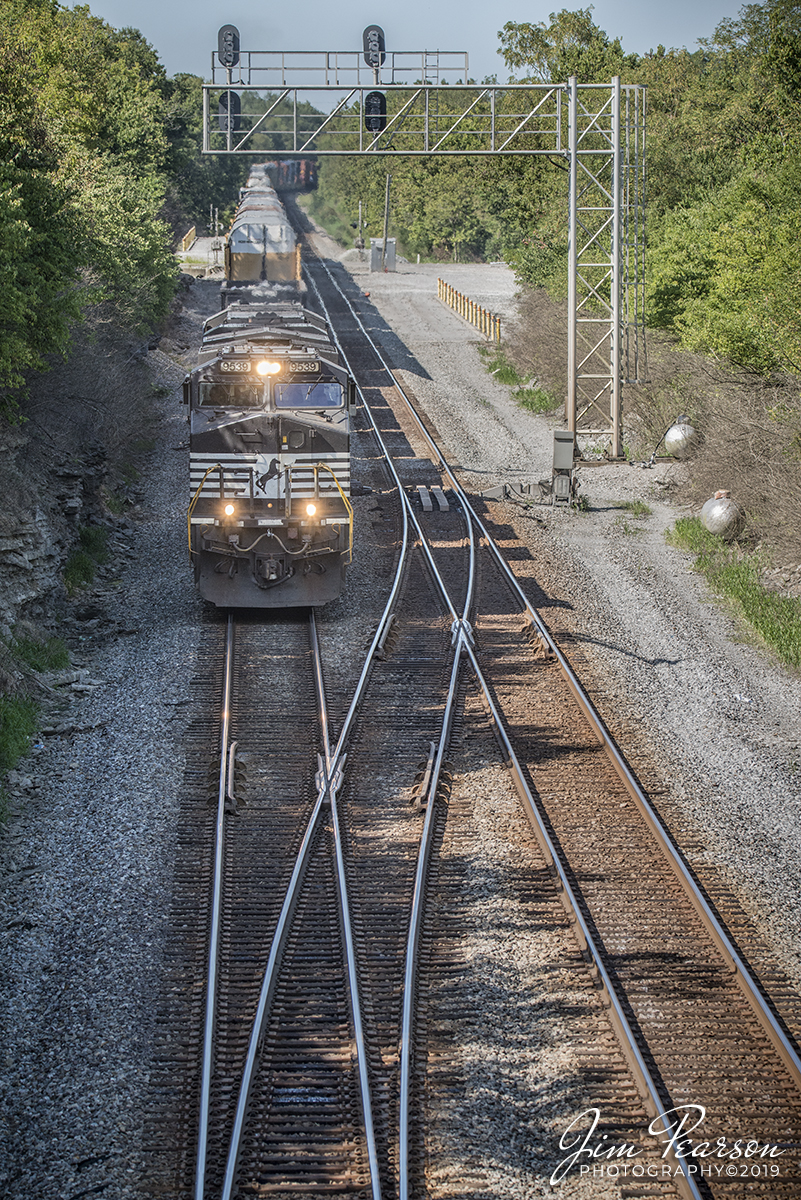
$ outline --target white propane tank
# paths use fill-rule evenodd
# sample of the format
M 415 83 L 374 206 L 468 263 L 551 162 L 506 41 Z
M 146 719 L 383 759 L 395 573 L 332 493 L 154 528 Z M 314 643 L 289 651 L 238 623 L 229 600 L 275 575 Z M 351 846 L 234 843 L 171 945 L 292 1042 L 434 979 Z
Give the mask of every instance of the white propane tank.
M 691 424 L 688 416 L 679 416 L 667 432 L 664 439 L 665 448 L 667 453 L 679 459 L 687 458 L 697 442 L 698 436 L 696 431 Z
M 709 499 L 701 508 L 701 522 L 709 532 L 721 537 L 725 540 L 732 540 L 741 534 L 744 528 L 746 518 L 744 512 L 738 503 L 733 499 L 728 491 L 718 491 L 713 498 Z

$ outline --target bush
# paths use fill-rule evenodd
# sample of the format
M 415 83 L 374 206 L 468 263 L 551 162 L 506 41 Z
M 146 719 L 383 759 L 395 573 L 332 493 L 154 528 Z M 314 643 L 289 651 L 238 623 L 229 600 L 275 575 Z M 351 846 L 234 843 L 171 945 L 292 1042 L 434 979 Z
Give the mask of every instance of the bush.
M 93 559 L 95 563 L 102 565 L 108 561 L 108 530 L 102 526 L 84 526 L 79 531 L 79 540 L 82 550 Z
M 94 581 L 97 566 L 108 562 L 108 530 L 102 526 L 84 526 L 79 529 L 79 549 L 73 550 L 66 563 L 64 571 L 64 579 L 67 592 L 71 596 L 81 588 L 90 584 Z
M 52 637 L 43 642 L 24 637 L 20 638 L 15 637 L 11 643 L 10 647 L 15 657 L 37 671 L 61 670 L 69 666 L 69 652 L 63 640 L 57 637 Z
M 76 550 L 70 555 L 65 566 L 64 579 L 67 592 L 71 596 L 81 588 L 93 582 L 95 577 L 95 562 L 87 553 L 81 550 Z

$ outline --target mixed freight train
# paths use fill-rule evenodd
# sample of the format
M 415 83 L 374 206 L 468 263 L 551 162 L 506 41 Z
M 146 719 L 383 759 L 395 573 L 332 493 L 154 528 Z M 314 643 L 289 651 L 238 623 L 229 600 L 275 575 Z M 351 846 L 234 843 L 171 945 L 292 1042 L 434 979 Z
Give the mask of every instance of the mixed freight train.
M 350 501 L 350 408 L 354 387 L 323 318 L 306 308 L 288 286 L 296 281 L 278 274 L 286 260 L 285 242 L 264 234 L 257 279 L 235 289 L 238 298 L 206 322 L 198 364 L 185 381 L 184 398 L 189 407 L 191 499 L 188 514 L 189 546 L 200 594 L 218 606 L 260 608 L 323 604 L 339 595 L 352 551 L 352 509 Z M 271 207 L 269 230 L 276 229 L 273 219 L 292 233 L 284 214 Z
M 271 181 L 282 173 L 277 169 L 288 164 L 266 163 L 253 166 L 246 185 L 241 191 L 238 207 L 226 241 L 225 258 L 225 275 L 228 289 L 265 283 L 295 283 L 300 280 L 300 246 Z

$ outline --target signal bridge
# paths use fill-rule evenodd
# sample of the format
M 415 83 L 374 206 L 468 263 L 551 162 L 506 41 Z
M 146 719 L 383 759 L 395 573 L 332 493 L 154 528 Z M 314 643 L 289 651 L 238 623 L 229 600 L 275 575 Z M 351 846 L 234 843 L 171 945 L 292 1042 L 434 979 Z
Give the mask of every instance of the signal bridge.
M 575 77 L 561 82 L 502 84 L 468 82 L 468 54 L 459 52 L 388 52 L 378 25 L 364 30 L 362 52 L 241 51 L 236 27 L 224 26 L 212 62 L 212 82 L 203 86 L 203 152 L 211 154 L 314 157 L 539 156 L 548 158 L 569 171 L 568 238 L 568 386 L 566 412 L 568 428 L 579 435 L 608 438 L 610 459 L 623 459 L 622 384 L 643 381 L 647 370 L 644 333 L 645 154 L 646 120 L 645 88 L 613 78 L 608 84 L 580 84 Z

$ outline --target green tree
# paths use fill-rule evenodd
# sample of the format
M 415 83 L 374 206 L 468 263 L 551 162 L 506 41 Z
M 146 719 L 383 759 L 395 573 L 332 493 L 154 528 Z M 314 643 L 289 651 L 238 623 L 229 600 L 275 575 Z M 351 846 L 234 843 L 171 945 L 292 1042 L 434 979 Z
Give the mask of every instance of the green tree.
M 0 49 L 0 208 L 3 251 L 0 274 L 5 303 L 0 328 L 0 384 L 7 412 L 14 408 L 10 392 L 22 384 L 26 370 L 44 367 L 44 355 L 68 350 L 70 327 L 89 303 L 110 299 L 135 326 L 146 327 L 161 316 L 172 293 L 176 271 L 170 248 L 170 231 L 161 216 L 167 182 L 170 146 L 164 111 L 170 86 L 153 50 L 136 30 L 115 30 L 84 8 L 66 10 L 52 0 L 1 0 Z
M 612 40 L 592 21 L 590 8 L 575 11 L 563 10 L 549 15 L 550 24 L 507 22 L 498 34 L 501 44 L 500 52 L 507 66 L 515 70 L 530 69 L 525 77 L 547 82 L 564 81 L 575 75 L 580 83 L 607 81 L 617 74 L 621 76 L 637 67 L 637 56 L 624 54 L 619 38 Z

